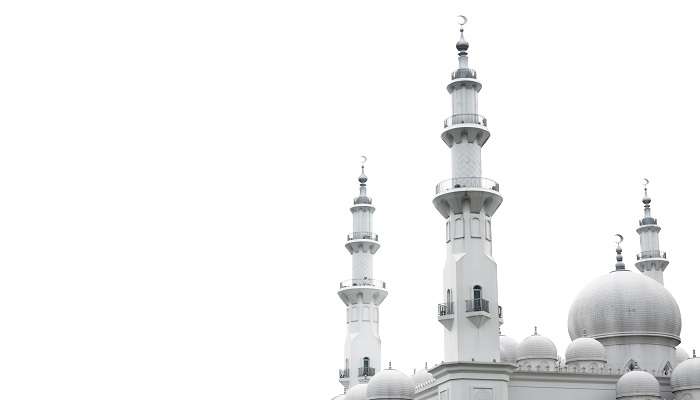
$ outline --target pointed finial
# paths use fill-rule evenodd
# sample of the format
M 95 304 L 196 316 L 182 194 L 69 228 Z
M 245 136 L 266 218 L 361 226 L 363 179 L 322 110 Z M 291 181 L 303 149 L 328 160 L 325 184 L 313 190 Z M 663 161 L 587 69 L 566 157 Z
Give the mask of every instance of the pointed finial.
M 534 335 L 537 336 L 538 334 L 537 326 L 534 326 Z
M 694 348 L 692 351 L 693 358 L 696 358 L 696 351 Z
M 390 369 L 392 369 L 392 365 L 391 361 L 389 361 L 389 365 L 388 369 L 392 370 Z
M 623 262 L 623 260 L 621 244 L 623 242 L 624 238 L 621 234 L 616 234 L 617 239 L 616 241 L 617 245 L 616 252 L 617 254 L 616 259 L 617 261 L 615 265 L 617 271 L 626 270 L 625 265 Z
M 457 43 L 456 47 L 459 52 L 459 55 L 466 55 L 467 49 L 468 51 L 469 46 L 468 42 L 464 38 L 463 32 L 464 30 L 464 26 L 467 22 L 467 18 L 462 15 L 457 16 L 460 27 L 460 38 Z
M 645 206 L 643 207 L 648 208 L 651 201 L 650 197 L 648 196 L 647 187 L 650 181 L 646 178 L 643 179 L 644 193 L 644 197 L 642 201 Z
M 428 364 L 426 360 L 424 368 L 427 370 L 428 368 Z
M 587 337 L 587 331 L 585 328 L 583 331 L 583 337 Z

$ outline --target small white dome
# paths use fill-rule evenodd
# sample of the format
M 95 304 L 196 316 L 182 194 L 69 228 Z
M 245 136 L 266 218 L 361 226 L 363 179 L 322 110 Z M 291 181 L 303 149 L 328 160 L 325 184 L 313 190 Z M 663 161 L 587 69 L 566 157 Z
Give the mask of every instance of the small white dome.
M 671 386 L 673 391 L 692 389 L 700 389 L 700 358 L 690 358 L 681 363 L 672 371 L 671 380 Z
M 642 274 L 628 270 L 612 272 L 596 278 L 579 293 L 570 308 L 568 319 L 569 334 L 572 340 L 580 337 L 589 336 L 595 338 L 625 336 L 632 334 L 637 335 L 666 337 L 680 341 L 681 317 L 679 307 L 669 291 L 656 281 Z
M 619 399 L 629 397 L 650 396 L 659 398 L 660 394 L 660 386 L 658 381 L 654 376 L 647 372 L 639 370 L 626 372 L 618 381 L 616 390 L 617 392 L 616 399 Z
M 510 363 L 514 364 L 517 362 L 517 358 L 518 342 L 514 339 L 508 336 L 502 335 L 500 337 L 500 361 L 506 363 Z
M 683 362 L 684 361 L 690 358 L 689 353 L 683 348 L 679 346 L 680 347 L 676 347 L 674 360 L 676 366 Z
M 409 400 L 413 399 L 415 392 L 415 387 L 412 379 L 400 371 L 393 369 L 385 369 L 373 377 L 367 385 L 367 400 Z
M 345 400 L 367 400 L 367 384 L 357 384 L 351 388 L 345 395 Z
M 414 386 L 417 386 L 433 380 L 433 376 L 424 368 L 419 370 L 414 374 L 412 378 L 414 383 Z
M 586 337 L 578 338 L 569 344 L 566 351 L 566 362 L 585 361 L 595 361 L 606 362 L 607 358 L 605 349 L 603 345 L 595 339 Z
M 345 400 L 345 395 L 343 394 L 339 394 L 341 395 L 338 395 L 332 398 L 332 400 Z
M 552 341 L 546 337 L 535 334 L 524 339 L 517 347 L 517 361 L 529 359 L 538 359 L 557 360 L 557 352 L 556 347 Z

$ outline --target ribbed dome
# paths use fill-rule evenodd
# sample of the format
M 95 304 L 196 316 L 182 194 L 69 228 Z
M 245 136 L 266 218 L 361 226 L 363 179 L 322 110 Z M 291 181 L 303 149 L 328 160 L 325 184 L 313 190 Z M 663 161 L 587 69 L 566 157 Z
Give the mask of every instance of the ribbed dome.
M 679 346 L 680 347 L 676 347 L 674 362 L 675 360 L 675 365 L 678 365 L 684 361 L 690 358 L 690 357 L 687 351 L 683 348 Z
M 345 395 L 345 400 L 367 400 L 367 384 L 357 384 L 351 388 Z
M 415 387 L 412 379 L 403 373 L 395 369 L 385 369 L 373 377 L 370 381 L 367 387 L 367 400 L 408 400 L 413 399 L 415 392 Z
M 617 399 L 636 396 L 651 396 L 660 397 L 660 388 L 659 383 L 654 376 L 647 372 L 638 370 L 634 370 L 626 373 L 617 381 Z
M 584 336 L 584 332 L 595 338 L 633 335 L 658 336 L 670 337 L 679 340 L 681 321 L 680 310 L 672 295 L 658 282 L 641 274 L 627 270 L 613 272 L 596 278 L 582 290 L 574 301 L 570 309 L 568 323 L 569 333 L 572 340 Z
M 425 369 L 420 369 L 414 374 L 412 378 L 414 383 L 414 387 L 425 383 L 429 381 L 433 380 L 433 376 Z
M 552 341 L 546 337 L 535 334 L 524 339 L 517 347 L 517 361 L 528 359 L 542 359 L 557 360 L 557 352 L 556 347 Z
M 606 362 L 607 360 L 605 348 L 602 344 L 593 338 L 584 337 L 575 339 L 567 348 L 566 353 L 566 363 L 577 361 L 597 361 Z
M 517 360 L 518 343 L 515 339 L 501 334 L 500 339 L 500 361 L 506 363 L 510 363 L 515 364 Z
M 673 391 L 689 389 L 700 389 L 700 358 L 690 358 L 681 363 L 672 371 L 671 380 L 671 386 Z

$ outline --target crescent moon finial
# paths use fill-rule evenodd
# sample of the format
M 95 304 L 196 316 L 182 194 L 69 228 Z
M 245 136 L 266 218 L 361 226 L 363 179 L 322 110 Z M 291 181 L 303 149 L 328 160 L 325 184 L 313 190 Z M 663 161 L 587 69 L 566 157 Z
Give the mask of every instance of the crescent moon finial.
M 616 234 L 615 236 L 617 237 L 616 244 L 617 242 L 618 246 L 624 241 L 624 237 L 620 234 Z
M 364 165 L 367 161 L 367 157 L 363 155 L 361 157 L 362 162 L 361 160 L 362 167 L 363 165 L 364 167 Z
M 643 184 L 646 189 L 647 185 L 651 182 L 646 178 L 643 179 Z
M 463 29 L 463 27 L 467 22 L 467 18 L 463 15 L 458 15 L 457 20 L 458 18 L 458 23 Z

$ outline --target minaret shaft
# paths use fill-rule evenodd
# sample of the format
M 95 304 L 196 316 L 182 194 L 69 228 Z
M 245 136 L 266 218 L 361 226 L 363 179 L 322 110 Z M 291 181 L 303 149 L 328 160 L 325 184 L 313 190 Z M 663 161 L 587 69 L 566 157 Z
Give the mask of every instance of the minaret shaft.
M 346 319 L 347 331 L 345 343 L 345 356 L 343 366 L 340 370 L 339 379 L 346 390 L 359 383 L 366 383 L 381 366 L 381 340 L 379 334 L 379 306 L 388 294 L 384 282 L 373 279 L 373 255 L 379 248 L 378 237 L 373 232 L 373 214 L 375 209 L 371 199 L 367 195 L 366 178 L 363 171 L 360 177 L 360 193 L 350 210 L 352 214 L 353 230 L 347 237 L 346 248 L 352 256 L 352 272 L 351 279 L 341 282 L 338 294 L 346 306 Z
M 443 271 L 443 302 L 438 308 L 438 318 L 445 328 L 445 361 L 467 362 L 471 361 L 488 362 L 500 359 L 500 348 L 497 267 L 492 257 L 492 233 L 491 218 L 502 201 L 497 183 L 482 177 L 481 150 L 490 135 L 485 119 L 478 114 L 478 94 L 482 86 L 476 79 L 476 73 L 468 67 L 467 54 L 468 45 L 462 36 L 457 45 L 459 52 L 459 69 L 452 74 L 452 80 L 447 88 L 452 98 L 452 115 L 445 120 L 442 137 L 451 152 L 452 178 L 438 185 L 433 202 L 446 220 L 446 259 Z

